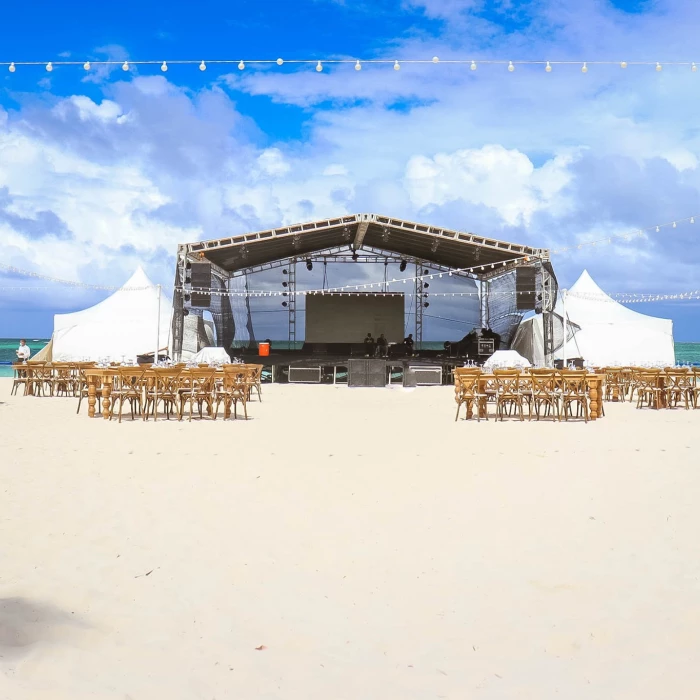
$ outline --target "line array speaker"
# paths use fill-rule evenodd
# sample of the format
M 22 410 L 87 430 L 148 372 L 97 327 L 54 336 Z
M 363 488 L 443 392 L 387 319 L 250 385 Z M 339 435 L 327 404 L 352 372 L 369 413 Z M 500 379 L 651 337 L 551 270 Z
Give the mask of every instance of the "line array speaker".
M 536 294 L 536 283 L 537 269 L 534 267 L 520 267 L 516 269 L 516 300 L 517 310 L 531 310 L 535 308 Z
M 386 362 L 383 360 L 368 360 L 349 360 L 348 365 L 348 386 L 355 387 L 385 387 L 387 382 L 386 369 Z
M 199 308 L 209 308 L 211 301 L 211 293 L 199 293 L 194 290 L 201 289 L 210 290 L 212 285 L 212 278 L 211 267 L 209 263 L 193 263 L 191 265 L 191 284 L 192 288 L 191 297 L 191 306 Z

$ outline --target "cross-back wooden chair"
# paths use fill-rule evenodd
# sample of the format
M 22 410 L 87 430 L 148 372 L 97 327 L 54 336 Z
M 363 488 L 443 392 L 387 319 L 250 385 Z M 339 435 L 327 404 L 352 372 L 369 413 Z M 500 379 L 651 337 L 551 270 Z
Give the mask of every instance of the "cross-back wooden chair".
M 661 385 L 661 377 L 660 372 L 643 370 L 635 373 L 635 383 L 637 394 L 637 408 L 643 408 L 645 405 L 650 408 L 659 409 L 662 405 L 665 390 Z
M 245 419 L 247 420 L 247 402 L 249 397 L 255 370 L 244 365 L 226 365 L 223 371 L 223 380 L 215 393 L 215 405 L 213 416 L 215 420 L 222 401 L 224 405 L 224 419 L 230 417 L 231 406 L 233 405 L 235 420 L 237 416 L 237 406 L 239 402 L 243 405 Z
M 487 404 L 487 394 L 479 392 L 480 378 L 481 371 L 478 372 L 467 372 L 456 375 L 455 380 L 455 400 L 457 403 L 457 409 L 455 421 L 458 420 L 459 412 L 462 405 L 466 404 L 466 415 L 468 419 L 473 414 L 473 410 L 476 409 L 477 420 L 480 421 L 482 412 L 488 421 Z
M 523 397 L 521 392 L 520 379 L 520 371 L 515 369 L 495 369 L 493 372 L 495 378 L 496 414 L 503 421 L 507 409 L 510 416 L 515 409 L 517 411 L 521 421 L 524 421 L 523 406 Z
M 556 373 L 552 370 L 546 370 L 534 369 L 530 371 L 531 383 L 531 407 L 534 411 L 537 420 L 539 421 L 541 413 L 546 417 L 551 415 L 552 419 L 561 419 L 559 408 L 559 402 L 560 394 L 557 390 Z
M 112 377 L 111 402 L 110 420 L 114 415 L 117 402 L 119 402 L 118 422 L 121 423 L 124 402 L 128 401 L 130 409 L 132 420 L 141 415 L 143 410 L 144 378 L 146 370 L 140 367 L 130 368 L 123 368 L 119 367 L 117 373 Z
M 671 369 L 665 372 L 665 383 L 666 405 L 669 407 L 676 407 L 682 401 L 687 411 L 694 402 L 694 392 L 695 384 L 693 374 L 686 370 Z
M 700 408 L 700 367 L 693 367 L 691 370 L 693 377 L 693 404 L 694 408 Z
M 574 417 L 572 409 L 574 405 L 577 408 L 576 417 L 583 417 L 586 423 L 589 419 L 589 399 L 586 382 L 586 372 L 578 371 L 560 371 L 561 383 L 561 409 L 560 420 L 563 413 L 564 421 Z
M 189 420 L 192 420 L 193 407 L 196 402 L 200 419 L 203 415 L 202 410 L 205 405 L 210 416 L 213 411 L 214 384 L 217 371 L 213 368 L 196 368 L 188 371 L 182 374 L 183 381 L 178 391 L 180 407 L 179 414 L 179 421 L 183 418 L 185 405 L 189 405 Z
M 145 401 L 143 415 L 144 420 L 148 420 L 148 415 L 152 411 L 154 420 L 157 420 L 158 406 L 162 404 L 166 419 L 170 420 L 170 415 L 174 415 L 178 410 L 180 379 L 182 368 L 169 368 L 155 367 L 151 370 L 152 376 L 147 377 L 145 384 Z
M 16 395 L 17 391 L 20 387 L 23 387 L 23 392 L 25 396 L 27 393 L 28 382 L 30 381 L 29 374 L 27 370 L 27 365 L 24 363 L 15 363 L 12 365 L 13 373 L 13 382 L 11 390 L 11 395 Z

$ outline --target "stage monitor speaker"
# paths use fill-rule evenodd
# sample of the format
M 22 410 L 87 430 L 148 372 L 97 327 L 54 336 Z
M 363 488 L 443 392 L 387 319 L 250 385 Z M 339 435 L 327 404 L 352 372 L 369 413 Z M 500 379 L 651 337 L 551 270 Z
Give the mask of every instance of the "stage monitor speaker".
M 212 285 L 212 280 L 211 267 L 209 263 L 191 263 L 191 284 L 192 288 L 191 297 L 191 306 L 199 308 L 209 308 L 211 300 L 211 294 L 197 292 L 198 289 L 210 290 Z
M 385 360 L 354 360 L 350 359 L 348 363 L 348 386 L 355 387 L 385 387 L 387 382 L 386 369 L 386 364 Z
M 415 379 L 416 386 L 437 386 L 442 385 L 442 367 L 438 366 L 414 366 L 409 368 Z
M 517 310 L 531 310 L 535 308 L 536 294 L 536 283 L 537 269 L 534 267 L 520 267 L 516 269 L 516 298 Z
M 288 379 L 289 383 L 321 383 L 322 373 L 322 367 L 291 367 L 290 365 Z

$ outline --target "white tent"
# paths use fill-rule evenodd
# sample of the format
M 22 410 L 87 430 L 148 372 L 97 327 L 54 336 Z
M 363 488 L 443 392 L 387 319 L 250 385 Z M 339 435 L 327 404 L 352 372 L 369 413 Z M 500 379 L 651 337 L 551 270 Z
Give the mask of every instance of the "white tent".
M 157 343 L 159 352 L 168 350 L 172 312 L 172 303 L 152 282 L 140 266 L 125 285 L 101 302 L 87 309 L 67 314 L 54 315 L 54 331 L 52 339 L 52 358 L 56 361 L 72 361 L 110 359 L 114 361 L 134 360 L 140 355 L 153 354 Z
M 566 359 L 581 357 L 590 366 L 649 365 L 675 365 L 674 345 L 671 320 L 644 315 L 626 307 L 614 300 L 602 290 L 585 270 L 566 295 L 566 314 L 568 321 L 580 328 L 566 344 Z M 533 364 L 544 364 L 542 317 L 538 314 L 522 323 L 512 344 L 513 348 L 530 359 Z M 560 296 L 554 312 L 564 318 L 564 305 Z M 562 344 L 555 352 L 555 359 L 564 359 L 564 348 Z
M 531 363 L 517 352 L 513 350 L 498 350 L 491 355 L 486 361 L 483 366 L 484 370 L 489 371 L 500 368 L 523 368 L 530 367 Z

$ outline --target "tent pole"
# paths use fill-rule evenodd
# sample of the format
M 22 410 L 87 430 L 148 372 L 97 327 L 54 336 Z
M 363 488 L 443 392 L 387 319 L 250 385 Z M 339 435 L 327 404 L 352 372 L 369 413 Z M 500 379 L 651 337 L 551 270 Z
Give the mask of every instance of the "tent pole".
M 156 344 L 154 358 L 154 364 L 157 364 L 158 360 L 159 349 L 160 339 L 160 312 L 161 290 L 161 286 L 159 283 L 156 287 L 157 293 L 157 325 L 156 323 L 157 333 Z
M 567 363 L 567 350 L 568 328 L 568 317 L 566 307 L 567 290 L 564 288 L 562 295 L 563 312 L 564 320 L 564 335 L 562 351 L 563 364 L 563 368 L 566 369 Z
M 157 290 L 157 325 L 156 323 L 157 333 L 156 346 L 153 367 L 157 366 L 158 360 L 160 340 L 160 318 L 161 286 L 159 283 L 156 288 Z M 158 378 L 156 373 L 153 380 L 154 382 L 153 386 L 154 396 L 154 421 L 157 421 L 157 407 L 158 403 L 157 394 L 158 384 L 157 386 Z M 167 415 L 167 403 L 165 406 Z

